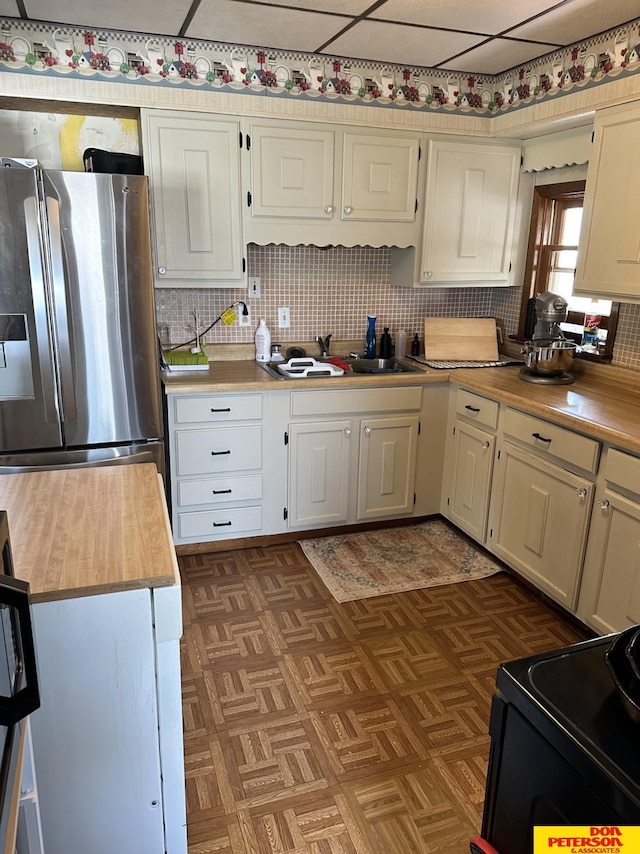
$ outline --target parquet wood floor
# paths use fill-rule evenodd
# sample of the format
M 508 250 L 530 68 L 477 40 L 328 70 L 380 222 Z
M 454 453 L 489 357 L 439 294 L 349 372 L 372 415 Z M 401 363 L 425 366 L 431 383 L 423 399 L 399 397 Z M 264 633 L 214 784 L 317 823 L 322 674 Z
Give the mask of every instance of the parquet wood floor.
M 334 601 L 295 542 L 282 545 L 180 557 L 184 604 L 183 691 L 189 854 L 445 854 L 468 854 L 470 837 L 479 832 L 489 747 L 488 720 L 498 663 L 572 643 L 586 637 L 506 572 L 486 579 L 341 604 Z

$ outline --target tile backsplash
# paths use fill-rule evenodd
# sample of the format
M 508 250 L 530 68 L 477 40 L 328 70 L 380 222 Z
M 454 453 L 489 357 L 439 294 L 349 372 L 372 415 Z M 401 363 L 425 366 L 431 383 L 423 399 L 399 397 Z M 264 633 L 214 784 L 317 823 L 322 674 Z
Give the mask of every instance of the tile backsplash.
M 357 247 L 353 248 L 248 244 L 248 275 L 260 277 L 261 298 L 249 299 L 245 289 L 156 288 L 156 308 L 159 331 L 164 344 L 178 345 L 193 336 L 196 318 L 199 332 L 208 326 L 230 305 L 239 300 L 246 302 L 251 312 L 251 327 L 242 327 L 235 323 L 227 328 L 221 321 L 206 335 L 206 343 L 251 343 L 260 318 L 264 317 L 271 331 L 272 342 L 305 342 L 331 333 L 335 340 L 355 340 L 365 335 L 367 313 L 376 314 L 379 332 L 387 325 L 393 333 L 405 328 L 410 340 L 421 329 L 423 316 L 495 316 L 505 335 L 517 332 L 521 298 L 521 287 L 498 288 L 486 287 L 407 289 L 390 286 L 390 250 L 386 248 Z M 614 359 L 616 364 L 640 370 L 640 306 L 625 304 L 621 308 Z M 290 307 L 291 328 L 278 329 L 278 307 Z

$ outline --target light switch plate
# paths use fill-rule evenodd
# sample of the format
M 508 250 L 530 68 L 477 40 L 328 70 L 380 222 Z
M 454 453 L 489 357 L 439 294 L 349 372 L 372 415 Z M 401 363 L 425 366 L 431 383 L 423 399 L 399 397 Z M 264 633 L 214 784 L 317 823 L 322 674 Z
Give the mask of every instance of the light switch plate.
M 290 328 L 290 307 L 279 307 L 278 310 L 278 328 Z
M 250 299 L 255 299 L 260 298 L 261 292 L 261 285 L 259 277 L 248 277 L 248 294 Z

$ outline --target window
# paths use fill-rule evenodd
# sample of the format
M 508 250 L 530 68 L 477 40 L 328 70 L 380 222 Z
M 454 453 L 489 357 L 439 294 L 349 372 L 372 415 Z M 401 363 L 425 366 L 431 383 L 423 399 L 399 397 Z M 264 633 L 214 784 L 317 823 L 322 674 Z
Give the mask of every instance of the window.
M 567 301 L 569 306 L 567 322 L 560 325 L 566 337 L 583 346 L 579 357 L 605 361 L 611 361 L 618 315 L 618 303 L 573 296 L 573 285 L 582 215 L 585 181 L 544 185 L 535 188 L 526 264 L 520 325 L 518 338 L 524 339 L 528 300 L 545 291 L 551 291 L 560 295 Z

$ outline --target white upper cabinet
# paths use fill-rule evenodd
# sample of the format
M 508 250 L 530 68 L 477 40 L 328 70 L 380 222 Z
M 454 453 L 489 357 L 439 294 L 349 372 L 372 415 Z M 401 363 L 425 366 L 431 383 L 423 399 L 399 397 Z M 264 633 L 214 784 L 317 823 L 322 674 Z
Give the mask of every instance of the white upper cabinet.
M 289 121 L 255 120 L 247 123 L 247 144 L 250 164 L 245 211 L 245 233 L 248 242 L 290 244 L 400 246 L 416 245 L 420 229 L 416 212 L 420 150 L 420 134 Z
M 521 151 L 520 147 L 489 145 L 474 143 L 430 140 L 428 145 L 425 214 L 420 283 L 427 285 L 508 284 L 510 269 Z
M 333 213 L 334 191 L 334 161 L 335 135 L 332 130 L 306 129 L 293 124 L 275 125 L 253 124 L 250 133 L 252 183 L 250 209 L 253 217 L 321 219 L 331 220 Z
M 160 286 L 185 287 L 245 286 L 245 265 L 241 218 L 240 145 L 240 120 L 180 112 L 151 110 L 143 111 L 142 118 L 145 168 L 149 177 L 155 258 L 155 283 Z
M 377 134 L 347 133 L 343 136 L 343 167 L 340 218 L 345 221 L 350 220 L 414 223 L 416 216 L 416 195 L 419 153 L 419 139 L 415 137 L 384 137 Z
M 640 302 L 640 226 L 636 212 L 640 195 L 640 105 L 636 104 L 604 110 L 596 114 L 594 146 L 588 169 L 582 226 L 574 288 L 574 293 L 630 302 Z

